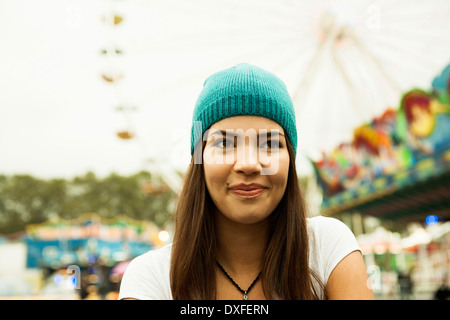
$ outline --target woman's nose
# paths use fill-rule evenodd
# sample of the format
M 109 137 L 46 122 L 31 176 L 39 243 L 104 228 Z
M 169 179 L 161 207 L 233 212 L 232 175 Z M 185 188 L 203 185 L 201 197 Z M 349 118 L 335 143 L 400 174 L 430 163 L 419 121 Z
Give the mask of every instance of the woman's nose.
M 234 170 L 239 173 L 243 173 L 247 175 L 260 174 L 262 169 L 259 159 L 258 152 L 258 146 L 250 144 L 243 146 L 240 148 L 238 147 L 236 151 L 237 152 L 236 159 L 234 166 Z

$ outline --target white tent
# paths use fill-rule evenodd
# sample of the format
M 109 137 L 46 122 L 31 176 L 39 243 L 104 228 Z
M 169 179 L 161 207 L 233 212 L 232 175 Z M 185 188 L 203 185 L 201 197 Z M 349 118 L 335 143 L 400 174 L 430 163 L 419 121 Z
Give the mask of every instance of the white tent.
M 397 108 L 402 92 L 415 87 L 429 89 L 432 80 L 450 61 L 450 2 L 446 0 L 399 0 L 383 1 L 343 0 L 339 1 L 251 0 L 188 0 L 36 0 L 0 1 L 0 173 L 11 174 L 25 172 L 47 177 L 70 176 L 92 170 L 101 175 L 111 172 L 130 173 L 152 165 L 162 167 L 167 179 L 176 182 L 171 175 L 174 169 L 184 170 L 189 162 L 189 134 L 194 103 L 206 77 L 212 73 L 242 62 L 252 63 L 275 73 L 285 81 L 295 104 L 299 136 L 298 163 L 300 174 L 312 172 L 304 156 L 317 157 L 321 150 L 329 150 L 341 142 L 350 140 L 355 127 L 382 113 L 388 107 Z M 133 139 L 120 140 L 115 133 L 122 130 L 136 135 Z

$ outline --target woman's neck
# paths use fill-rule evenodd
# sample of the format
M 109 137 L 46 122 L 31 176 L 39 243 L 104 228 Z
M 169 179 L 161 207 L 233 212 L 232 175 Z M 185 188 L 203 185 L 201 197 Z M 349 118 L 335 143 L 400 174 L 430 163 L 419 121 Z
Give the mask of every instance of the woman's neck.
M 268 236 L 268 221 L 264 221 L 254 224 L 241 224 L 230 220 L 220 213 L 216 213 L 215 222 L 217 245 L 217 258 L 220 264 L 228 271 L 234 274 L 253 273 L 257 273 L 261 270 Z

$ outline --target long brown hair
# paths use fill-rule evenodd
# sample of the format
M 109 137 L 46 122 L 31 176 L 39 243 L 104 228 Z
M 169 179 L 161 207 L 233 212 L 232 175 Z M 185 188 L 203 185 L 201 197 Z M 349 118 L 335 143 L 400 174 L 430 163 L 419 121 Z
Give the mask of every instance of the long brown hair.
M 216 289 L 216 278 L 215 274 L 216 262 L 216 244 L 214 218 L 214 205 L 211 199 L 206 186 L 202 164 L 194 164 L 193 158 L 185 176 L 184 185 L 178 200 L 175 217 L 175 229 L 171 260 L 170 277 L 172 296 L 174 300 L 215 299 Z M 270 228 L 261 276 L 262 284 L 265 296 L 269 299 L 321 299 L 313 283 L 319 284 L 324 292 L 322 282 L 309 267 L 309 251 L 305 201 L 298 180 L 295 165 L 293 148 L 286 137 L 290 160 L 287 186 L 284 194 L 279 204 L 269 217 L 270 221 Z

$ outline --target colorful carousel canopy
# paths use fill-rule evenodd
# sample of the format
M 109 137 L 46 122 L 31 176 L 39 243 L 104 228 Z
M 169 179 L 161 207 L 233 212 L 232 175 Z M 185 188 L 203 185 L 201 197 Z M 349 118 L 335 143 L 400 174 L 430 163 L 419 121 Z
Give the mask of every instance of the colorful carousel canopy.
M 432 81 L 432 89 L 428 91 L 413 89 L 403 94 L 398 111 L 389 109 L 380 116 L 354 130 L 353 140 L 341 144 L 328 154 L 324 154 L 320 161 L 312 161 L 318 182 L 322 188 L 324 196 L 322 207 L 324 214 L 334 214 L 344 212 L 357 212 L 378 217 L 384 219 L 429 222 L 429 217 L 433 217 L 433 222 L 449 220 L 450 214 L 450 64 Z

